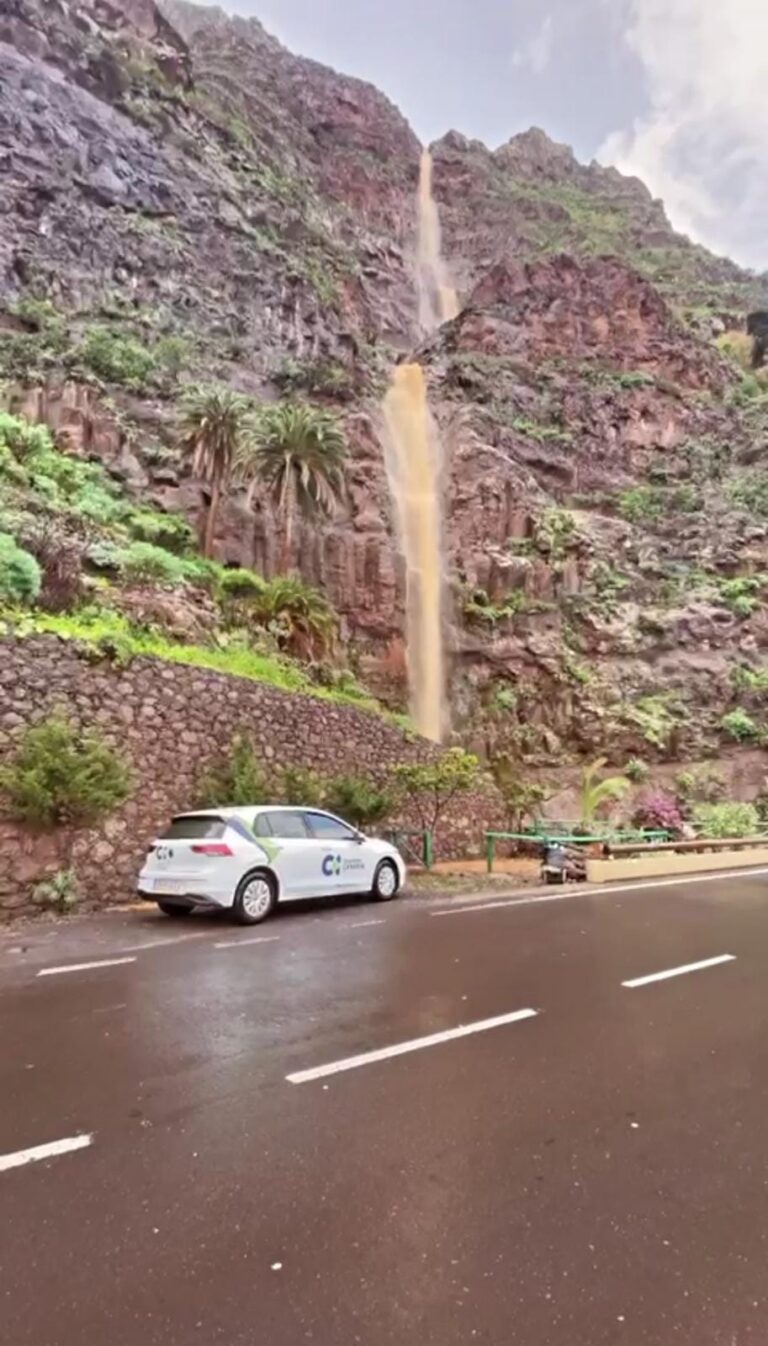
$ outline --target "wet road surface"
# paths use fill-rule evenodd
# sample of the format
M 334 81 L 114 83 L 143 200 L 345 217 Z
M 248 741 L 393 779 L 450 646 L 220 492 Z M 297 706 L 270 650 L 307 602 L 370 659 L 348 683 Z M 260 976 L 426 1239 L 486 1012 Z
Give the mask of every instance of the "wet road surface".
M 762 1346 L 768 1338 L 768 873 L 587 893 L 571 888 L 552 901 L 316 906 L 243 931 L 219 919 L 171 922 L 149 912 L 2 935 L 0 945 L 0 1304 L 13 1346 L 205 1346 L 406 1345 L 569 1346 Z

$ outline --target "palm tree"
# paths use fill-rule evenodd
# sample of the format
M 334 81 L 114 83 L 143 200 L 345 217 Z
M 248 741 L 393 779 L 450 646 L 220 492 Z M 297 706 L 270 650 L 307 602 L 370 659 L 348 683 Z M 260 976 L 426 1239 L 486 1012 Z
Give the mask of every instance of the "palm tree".
M 226 387 L 195 387 L 188 395 L 182 407 L 182 447 L 192 460 L 192 473 L 205 485 L 207 498 L 200 540 L 202 554 L 208 558 L 212 557 L 218 511 L 222 496 L 229 483 L 236 458 L 246 435 L 249 404 L 247 399 Z
M 596 779 L 607 763 L 607 758 L 599 758 L 583 770 L 580 788 L 580 820 L 582 825 L 589 826 L 594 824 L 599 809 L 607 803 L 615 801 L 622 797 L 631 787 L 629 779 L 623 776 L 610 777 L 603 780 Z
M 284 524 L 284 537 L 281 570 L 289 571 L 293 559 L 293 540 L 297 514 L 307 517 L 331 515 L 343 492 L 343 466 L 346 454 L 346 441 L 339 421 L 331 412 L 307 404 L 285 402 L 266 407 L 253 418 L 251 429 L 238 457 L 237 468 L 242 479 L 250 483 L 249 496 L 253 494 L 258 483 L 264 485 Z
M 301 659 L 322 658 L 333 651 L 336 632 L 337 619 L 333 609 L 320 592 L 297 576 L 278 576 L 268 583 L 261 594 L 255 595 L 250 602 L 250 610 L 258 623 L 273 631 L 283 649 Z

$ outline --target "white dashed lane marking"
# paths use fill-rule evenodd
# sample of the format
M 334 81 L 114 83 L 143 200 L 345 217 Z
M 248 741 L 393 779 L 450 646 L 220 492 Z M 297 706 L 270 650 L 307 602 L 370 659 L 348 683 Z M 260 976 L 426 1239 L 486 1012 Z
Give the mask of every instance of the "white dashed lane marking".
M 42 969 L 37 972 L 37 977 L 60 975 L 70 973 L 117 966 L 136 963 L 136 956 L 111 959 L 65 965 Z
M 484 1020 L 382 1048 L 288 1075 L 285 1079 L 292 1084 L 300 1084 L 396 1057 L 537 1016 L 537 1010 L 529 1008 Z
M 259 937 L 242 939 L 233 941 L 219 942 L 214 945 L 214 949 L 221 950 L 234 949 L 252 945 L 279 942 L 281 936 L 261 936 Z
M 91 1146 L 93 1139 L 93 1135 L 89 1133 L 71 1137 L 0 1156 L 0 1172 L 23 1166 L 27 1164 L 40 1161 L 70 1153 Z
M 629 989 L 634 989 L 652 983 L 674 978 L 682 975 L 707 969 L 736 960 L 734 955 L 726 954 L 698 962 L 651 974 L 623 982 L 622 986 Z

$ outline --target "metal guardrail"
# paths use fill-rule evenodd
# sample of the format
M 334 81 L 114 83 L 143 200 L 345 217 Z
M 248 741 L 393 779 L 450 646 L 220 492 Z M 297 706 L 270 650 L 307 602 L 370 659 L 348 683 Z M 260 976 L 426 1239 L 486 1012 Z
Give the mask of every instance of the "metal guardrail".
M 585 845 L 598 844 L 609 847 L 626 842 L 647 846 L 663 845 L 669 841 L 669 832 L 661 829 L 634 829 L 597 831 L 592 834 L 576 833 L 571 830 L 557 831 L 555 824 L 545 830 L 528 831 L 516 833 L 508 832 L 485 832 L 487 873 L 492 874 L 495 862 L 497 842 L 504 840 L 533 843 L 543 847 L 560 844 Z
M 699 852 L 729 850 L 742 850 L 754 847 L 765 847 L 768 843 L 768 834 L 742 838 L 700 838 L 692 840 L 681 840 L 664 842 L 651 846 L 643 844 L 608 844 L 609 857 L 622 857 L 645 854 L 650 851 L 659 852 L 695 853 Z
M 423 865 L 427 870 L 431 869 L 434 863 L 434 834 L 429 830 L 391 829 L 385 833 L 385 839 L 397 848 L 407 861 Z

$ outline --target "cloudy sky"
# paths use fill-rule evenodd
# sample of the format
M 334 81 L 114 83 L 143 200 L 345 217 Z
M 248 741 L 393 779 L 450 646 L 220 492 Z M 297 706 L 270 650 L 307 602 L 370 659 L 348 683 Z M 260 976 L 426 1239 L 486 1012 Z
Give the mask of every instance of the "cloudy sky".
M 541 125 L 552 137 L 572 144 L 581 159 L 597 158 L 643 177 L 655 194 L 663 197 L 676 228 L 758 270 L 768 269 L 768 6 L 764 0 L 514 0 L 272 0 L 222 0 L 228 10 L 256 16 L 290 48 L 377 83 L 399 105 L 425 142 L 453 127 L 494 147 L 529 125 Z

